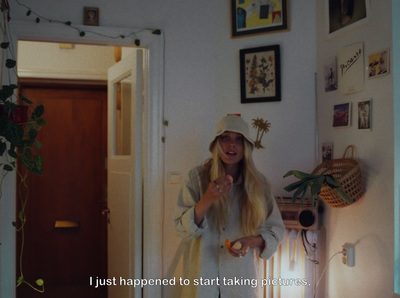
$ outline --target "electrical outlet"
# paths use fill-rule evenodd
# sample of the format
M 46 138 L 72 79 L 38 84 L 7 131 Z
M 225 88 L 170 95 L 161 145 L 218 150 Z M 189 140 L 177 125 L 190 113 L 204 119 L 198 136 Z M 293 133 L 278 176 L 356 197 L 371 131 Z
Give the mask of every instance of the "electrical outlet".
M 355 248 L 354 244 L 346 243 L 343 246 L 343 263 L 350 267 L 354 267 L 355 265 Z

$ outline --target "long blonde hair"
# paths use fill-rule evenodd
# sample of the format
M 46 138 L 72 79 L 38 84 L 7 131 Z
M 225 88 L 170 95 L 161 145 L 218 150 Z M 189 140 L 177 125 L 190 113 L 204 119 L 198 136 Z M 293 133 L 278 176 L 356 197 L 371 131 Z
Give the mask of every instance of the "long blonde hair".
M 260 226 L 267 216 L 268 212 L 267 207 L 267 200 L 270 199 L 265 179 L 257 170 L 252 159 L 252 146 L 245 138 L 244 143 L 244 156 L 240 164 L 240 168 L 242 175 L 243 182 L 242 194 L 240 194 L 241 224 L 242 230 L 245 235 L 249 236 L 258 234 Z M 224 154 L 217 138 L 211 147 L 212 158 L 205 163 L 205 169 L 208 173 L 211 181 L 213 181 L 219 177 L 225 175 L 225 171 L 220 155 Z M 220 232 L 223 226 L 227 221 L 227 208 L 230 208 L 230 196 L 226 195 L 211 206 L 210 211 L 210 215 Z

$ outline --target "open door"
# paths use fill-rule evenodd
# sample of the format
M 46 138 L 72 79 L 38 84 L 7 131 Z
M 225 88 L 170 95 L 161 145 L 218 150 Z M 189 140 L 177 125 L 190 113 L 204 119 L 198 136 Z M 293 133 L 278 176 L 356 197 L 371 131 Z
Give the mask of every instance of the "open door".
M 108 278 L 115 278 L 114 285 L 108 287 L 108 298 L 131 297 L 142 297 L 142 291 L 140 287 L 129 286 L 129 280 L 142 278 L 142 211 L 143 207 L 142 170 L 142 114 L 143 92 L 142 79 L 143 73 L 142 50 L 138 49 L 132 54 L 124 58 L 108 70 L 108 157 L 107 161 L 108 171 L 108 208 L 102 212 L 108 215 Z

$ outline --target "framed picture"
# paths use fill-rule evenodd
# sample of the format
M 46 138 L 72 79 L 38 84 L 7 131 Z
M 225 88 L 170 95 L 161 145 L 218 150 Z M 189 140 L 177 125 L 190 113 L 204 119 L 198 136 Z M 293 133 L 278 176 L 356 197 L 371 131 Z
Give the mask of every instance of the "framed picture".
M 333 158 L 333 143 L 321 143 L 320 146 L 320 150 L 321 162 L 326 162 L 324 161 L 332 160 Z
M 368 78 L 371 79 L 387 75 L 390 71 L 390 62 L 389 64 L 390 57 L 389 52 L 389 48 L 386 49 L 368 56 Z
M 338 81 L 339 91 L 344 94 L 356 93 L 364 90 L 364 50 L 362 41 L 345 47 L 340 50 L 338 54 Z
M 97 26 L 99 25 L 99 9 L 94 7 L 84 7 L 84 25 Z
M 328 37 L 333 37 L 342 32 L 350 30 L 353 28 L 366 23 L 370 21 L 370 0 L 325 0 L 326 20 L 326 28 Z
M 287 0 L 231 0 L 232 28 L 232 37 L 237 37 L 255 34 L 268 33 L 286 30 L 288 30 L 288 23 Z
M 328 92 L 333 91 L 338 89 L 337 72 L 337 66 L 336 57 L 330 57 L 325 60 L 324 67 L 324 72 L 325 88 L 325 92 Z
M 342 104 L 334 105 L 333 118 L 333 127 L 346 127 L 350 126 L 351 122 L 351 103 L 346 103 Z
M 367 130 L 371 129 L 372 101 L 371 99 L 366 99 L 368 100 L 363 100 L 358 102 L 358 129 L 367 129 Z
M 249 103 L 260 102 L 277 101 L 281 100 L 280 60 L 280 45 L 273 45 L 271 46 L 267 46 L 240 50 L 240 69 L 241 91 L 241 103 Z

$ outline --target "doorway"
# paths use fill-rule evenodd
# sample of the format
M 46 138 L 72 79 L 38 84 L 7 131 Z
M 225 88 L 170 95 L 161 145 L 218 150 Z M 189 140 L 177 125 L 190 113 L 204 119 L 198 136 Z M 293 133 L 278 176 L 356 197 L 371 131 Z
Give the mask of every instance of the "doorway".
M 146 119 L 143 126 L 143 132 L 146 142 L 143 170 L 144 175 L 143 184 L 143 195 L 144 199 L 143 212 L 143 249 L 143 278 L 157 277 L 162 276 L 162 269 L 159 265 L 162 261 L 162 240 L 163 172 L 164 159 L 163 152 L 163 115 L 164 39 L 163 35 L 154 35 L 147 31 L 143 31 L 135 36 L 140 39 L 142 47 L 146 48 L 149 54 L 147 58 L 148 64 L 148 83 L 145 87 L 148 92 L 148 99 L 144 111 Z M 140 31 L 136 29 L 120 28 L 112 28 L 100 26 L 93 28 L 95 34 L 87 34 L 84 38 L 77 36 L 75 31 L 69 29 L 65 26 L 45 23 L 41 23 L 30 26 L 23 22 L 14 21 L 11 29 L 13 42 L 20 40 L 38 40 L 52 42 L 81 43 L 103 45 L 126 46 L 132 46 L 133 42 L 132 38 L 118 39 L 111 39 L 106 36 L 118 36 L 122 33 Z M 15 265 L 16 261 L 16 251 L 15 240 L 16 236 L 12 233 L 8 233 L 1 236 L 8 241 L 2 242 L 2 255 L 7 256 L 0 265 L 1 295 L 9 297 L 15 297 L 16 271 Z M 4 190 L 11 194 L 11 198 L 3 205 L 2 214 L 13 214 L 15 209 L 15 199 L 11 199 L 15 195 L 15 181 L 6 185 Z M 161 297 L 161 286 L 144 289 L 143 297 Z M 0 224 L 5 226 L 10 225 L 6 217 L 1 217 Z M 12 182 L 13 175 L 8 179 Z M 13 48 L 17 48 L 16 43 Z

